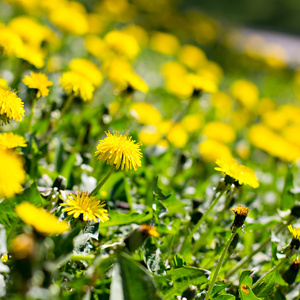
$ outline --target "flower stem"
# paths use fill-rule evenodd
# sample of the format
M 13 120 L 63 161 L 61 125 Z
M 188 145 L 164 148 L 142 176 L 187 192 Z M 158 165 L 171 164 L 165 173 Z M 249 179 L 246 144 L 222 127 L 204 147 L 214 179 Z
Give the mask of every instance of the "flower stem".
M 206 295 L 205 300 L 208 300 L 212 291 L 214 285 L 216 281 L 219 271 L 223 264 L 225 257 L 226 254 L 231 243 L 235 236 L 237 232 L 238 227 L 234 227 L 231 233 L 230 237 L 225 245 L 220 258 L 219 260 L 216 268 L 212 279 L 210 283 L 208 291 Z
M 96 256 L 92 254 L 84 255 L 76 254 L 72 254 L 71 256 L 71 260 L 74 261 L 84 260 L 89 261 L 93 260 L 95 257 Z
M 31 132 L 32 122 L 34 113 L 35 107 L 37 101 L 37 97 L 34 97 L 34 99 L 32 101 L 30 114 L 28 124 L 28 132 Z
M 61 111 L 60 117 L 55 121 L 50 123 L 42 139 L 41 140 L 41 145 L 43 145 L 47 143 L 51 137 L 54 132 L 54 130 L 58 123 L 60 122 L 66 111 L 68 109 L 72 102 L 74 98 L 74 94 L 70 94 L 67 99 L 62 108 Z
M 226 278 L 228 278 L 233 275 L 236 271 L 251 260 L 254 255 L 255 255 L 263 249 L 271 240 L 271 236 L 269 237 L 267 237 L 256 250 L 252 251 L 249 255 L 246 256 L 235 265 L 230 271 L 226 273 Z M 285 227 L 286 229 L 286 224 L 282 224 L 277 230 L 275 233 L 276 236 L 279 232 L 281 232 Z M 287 222 L 289 223 L 290 217 Z
M 109 178 L 114 171 L 115 171 L 116 167 L 114 164 L 106 176 L 96 187 L 90 194 L 90 196 L 91 196 L 97 193 L 100 189 L 105 183 Z
M 251 287 L 252 290 L 256 287 L 270 274 L 275 271 L 283 264 L 288 260 L 288 257 L 285 257 L 281 262 L 272 268 L 263 276 Z

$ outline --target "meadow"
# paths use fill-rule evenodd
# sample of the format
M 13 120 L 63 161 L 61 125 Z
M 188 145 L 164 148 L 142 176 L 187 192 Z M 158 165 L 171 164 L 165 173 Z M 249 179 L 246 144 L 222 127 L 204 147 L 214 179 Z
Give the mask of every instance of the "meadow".
M 270 44 L 257 35 L 243 36 L 237 28 L 228 26 L 196 9 L 191 9 L 174 0 L 95 0 L 91 1 L 43 0 L 6 0 L 0 2 L 0 299 L 39 299 L 164 300 L 300 299 L 299 250 L 300 245 L 299 206 L 300 184 L 300 70 L 289 62 L 284 50 L 278 45 Z

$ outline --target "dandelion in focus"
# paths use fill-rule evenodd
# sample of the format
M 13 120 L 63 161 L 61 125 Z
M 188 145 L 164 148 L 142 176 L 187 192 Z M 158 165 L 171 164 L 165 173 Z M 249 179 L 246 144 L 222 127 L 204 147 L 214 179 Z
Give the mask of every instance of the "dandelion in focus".
M 32 226 L 35 230 L 44 235 L 59 234 L 69 231 L 70 227 L 66 221 L 60 221 L 53 215 L 41 208 L 35 206 L 28 202 L 23 202 L 15 207 L 16 213 L 25 224 Z
M 16 121 L 21 121 L 23 116 L 24 116 L 25 111 L 24 110 L 24 104 L 20 98 L 16 95 L 16 93 L 9 90 L 7 90 L 0 88 L 0 121 L 1 121 L 5 124 L 6 124 L 10 123 L 10 119 L 14 119 Z
M 290 244 L 290 248 L 296 248 L 294 249 L 298 250 L 300 246 L 300 228 L 295 228 L 291 225 L 289 225 L 288 228 L 289 230 L 292 235 L 292 240 Z
M 140 144 L 135 142 L 133 139 L 126 134 L 123 135 L 117 132 L 113 134 L 108 131 L 106 133 L 107 137 L 99 141 L 99 144 L 95 153 L 99 161 L 107 162 L 107 164 L 116 166 L 115 167 L 117 171 L 119 169 L 129 171 L 127 170 L 131 169 L 137 170 L 141 165 L 141 160 L 142 154 L 140 150 Z
M 234 221 L 232 225 L 232 227 L 236 227 L 238 228 L 242 227 L 243 229 L 244 222 L 250 211 L 250 209 L 244 206 L 240 205 L 238 205 L 238 207 L 233 208 L 229 209 L 235 213 L 235 217 Z
M 97 223 L 99 219 L 103 223 L 109 220 L 108 213 L 106 209 L 104 209 L 105 203 L 100 201 L 96 196 L 90 195 L 86 192 L 79 192 L 76 194 L 71 194 L 65 202 L 60 204 L 62 206 L 68 206 L 62 210 L 65 211 L 70 215 L 73 215 L 74 218 L 77 218 L 81 216 L 81 214 L 84 221 L 93 221 Z
M 216 167 L 215 170 L 220 171 L 224 173 L 239 183 L 240 185 L 245 184 L 252 186 L 253 188 L 257 188 L 259 185 L 258 181 L 255 175 L 254 171 L 247 167 L 238 163 L 235 159 L 226 160 L 218 159 L 215 163 L 220 167 Z

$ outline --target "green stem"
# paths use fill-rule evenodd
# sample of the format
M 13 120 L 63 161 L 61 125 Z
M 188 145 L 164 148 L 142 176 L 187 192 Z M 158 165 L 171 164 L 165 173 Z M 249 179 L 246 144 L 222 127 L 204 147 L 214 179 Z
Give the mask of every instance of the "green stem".
M 96 187 L 90 194 L 90 196 L 92 196 L 96 194 L 109 178 L 114 171 L 115 171 L 116 167 L 114 164 L 106 176 Z
M 214 195 L 215 198 L 211 204 L 208 209 L 193 228 L 190 233 L 186 235 L 182 245 L 181 248 L 181 253 L 183 252 L 188 242 L 191 241 L 191 240 L 193 236 L 198 230 L 209 214 L 221 197 L 223 195 L 224 191 L 220 191 L 218 196 L 216 197 L 217 192 Z M 194 248 L 192 252 L 193 254 L 195 253 Z
M 205 300 L 208 300 L 212 291 L 213 287 L 215 283 L 219 272 L 221 267 L 222 267 L 225 257 L 226 254 L 230 245 L 236 234 L 238 228 L 234 227 L 232 231 L 229 239 L 223 249 L 221 256 L 219 260 L 215 271 L 212 279 L 210 283 L 208 291 L 206 295 Z
M 70 259 L 74 261 L 84 260 L 89 261 L 93 260 L 95 257 L 95 255 L 91 254 L 87 255 L 73 254 L 72 254 Z
M 189 100 L 189 102 L 182 113 L 183 114 L 181 114 L 175 119 L 174 124 L 179 123 L 184 117 L 185 116 L 187 115 L 193 103 L 196 98 L 197 97 L 191 97 Z
M 288 257 L 285 257 L 281 262 L 272 268 L 263 276 L 251 287 L 252 290 L 256 287 L 270 274 L 278 269 L 283 264 L 288 260 Z
M 18 217 L 12 226 L 7 236 L 7 241 L 8 243 L 11 238 L 14 231 L 16 227 L 19 222 L 20 219 Z
M 50 123 L 42 139 L 41 140 L 41 145 L 43 145 L 47 143 L 51 137 L 54 132 L 54 130 L 58 123 L 60 122 L 66 111 L 68 109 L 72 102 L 74 98 L 74 94 L 73 93 L 69 95 L 61 110 L 61 113 L 59 118 L 55 121 Z
M 35 106 L 37 101 L 37 97 L 34 97 L 34 99 L 32 101 L 30 114 L 28 124 L 28 132 L 31 132 L 32 123 L 34 112 Z
M 250 261 L 254 255 L 255 255 L 263 249 L 271 240 L 271 236 L 267 238 L 266 238 L 257 249 L 253 251 L 248 255 L 246 256 L 233 267 L 230 271 L 226 273 L 226 278 L 228 278 L 231 276 L 239 269 L 244 265 Z M 281 232 L 285 227 L 286 229 L 286 224 L 282 224 L 275 233 L 275 235 L 276 235 Z M 291 218 L 290 217 L 287 221 L 289 224 L 289 222 Z

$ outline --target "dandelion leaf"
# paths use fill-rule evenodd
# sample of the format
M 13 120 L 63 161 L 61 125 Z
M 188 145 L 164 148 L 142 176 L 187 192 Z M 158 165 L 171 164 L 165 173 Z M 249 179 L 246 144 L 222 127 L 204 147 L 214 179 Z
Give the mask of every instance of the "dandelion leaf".
M 131 259 L 131 257 L 125 254 L 121 254 L 118 258 L 113 270 L 111 289 L 110 300 L 141 300 L 139 299 L 148 300 L 160 300 L 163 299 L 159 296 L 157 288 L 149 272 L 143 267 L 136 262 Z
M 246 271 L 243 271 L 240 277 L 239 284 L 239 293 L 242 300 L 255 300 L 259 299 L 253 292 L 251 289 L 253 279 L 252 281 L 252 278 L 250 276 L 252 272 L 253 271 L 248 270 L 244 270 Z

